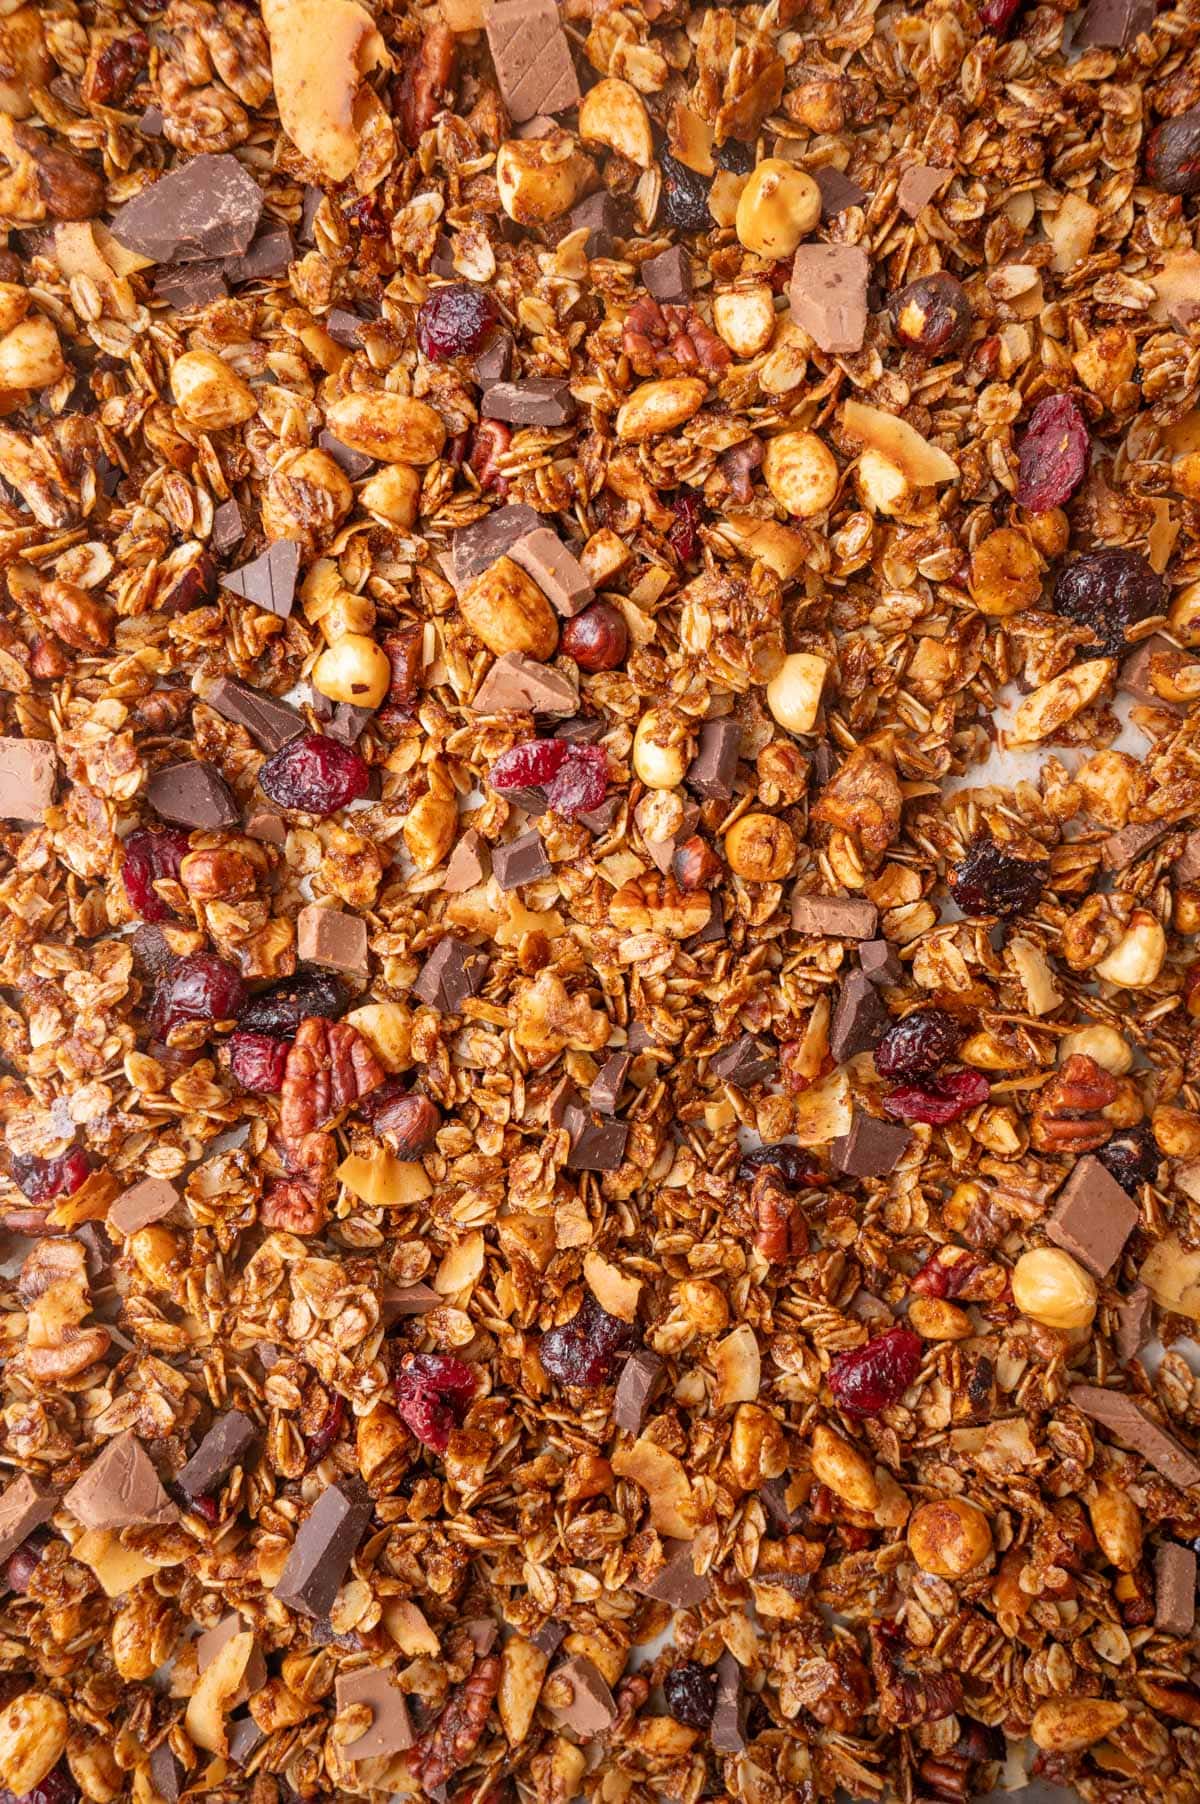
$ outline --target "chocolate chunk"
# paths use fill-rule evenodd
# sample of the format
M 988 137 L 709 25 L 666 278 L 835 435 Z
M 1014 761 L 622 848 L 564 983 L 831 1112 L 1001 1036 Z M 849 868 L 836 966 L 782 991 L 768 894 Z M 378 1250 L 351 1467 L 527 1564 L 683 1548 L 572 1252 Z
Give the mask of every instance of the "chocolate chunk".
M 615 1171 L 623 1162 L 630 1130 L 625 1122 L 591 1115 L 580 1106 L 570 1105 L 564 1110 L 563 1125 L 568 1133 L 570 1144 L 566 1164 L 569 1171 Z
M 488 569 L 518 541 L 539 526 L 540 518 L 534 509 L 523 503 L 509 503 L 454 533 L 451 540 L 452 575 L 450 579 L 456 588 L 461 590 L 475 577 Z
M 260 842 L 282 847 L 286 845 L 287 831 L 287 823 L 281 815 L 266 807 L 255 807 L 247 814 L 244 824 L 244 831 L 247 836 Z
M 707 1574 L 701 1576 L 696 1574 L 693 1561 L 693 1543 L 687 1540 L 663 1540 L 664 1564 L 649 1580 L 633 1580 L 631 1588 L 640 1594 L 667 1604 L 676 1609 L 696 1608 L 707 1599 L 711 1590 L 711 1580 Z
M 566 1624 L 557 1618 L 549 1618 L 530 1638 L 534 1645 L 548 1657 L 552 1657 L 565 1638 L 568 1631 Z
M 915 219 L 926 205 L 946 184 L 953 174 L 952 170 L 919 164 L 908 167 L 900 177 L 897 190 L 897 201 L 900 208 L 909 218 Z
M 868 316 L 867 291 L 870 269 L 867 253 L 860 246 L 808 243 L 800 245 L 795 254 L 789 292 L 792 318 L 826 355 L 855 353 L 863 347 Z
M 619 1429 L 636 1435 L 640 1432 L 654 1396 L 664 1381 L 664 1360 L 650 1349 L 642 1348 L 631 1353 L 623 1365 L 614 1394 L 613 1420 Z
M 262 190 L 234 156 L 201 154 L 188 158 L 116 211 L 110 230 L 120 244 L 155 263 L 186 262 L 235 256 L 249 249 L 264 205 Z
M 795 930 L 809 935 L 838 938 L 854 941 L 865 941 L 874 938 L 878 924 L 878 910 L 875 905 L 864 899 L 820 896 L 795 891 L 791 900 L 792 925 Z
M 446 935 L 430 953 L 413 987 L 413 993 L 420 1000 L 444 1014 L 457 1014 L 467 999 L 479 993 L 486 979 L 488 964 L 487 955 L 472 948 L 450 935 Z
M 709 945 L 722 942 L 726 937 L 726 926 L 723 898 L 715 892 L 710 898 L 711 906 L 708 920 L 700 930 L 684 942 L 685 949 L 691 954 Z
M 858 948 L 860 969 L 873 983 L 883 986 L 896 986 L 902 981 L 903 969 L 891 945 L 884 938 L 862 942 Z
M 180 1195 L 175 1186 L 166 1180 L 147 1177 L 117 1197 L 109 1207 L 106 1218 L 109 1226 L 122 1236 L 127 1236 L 166 1217 L 179 1205 Z
M 333 308 L 323 323 L 326 331 L 333 340 L 344 348 L 357 349 L 361 344 L 361 334 L 363 327 L 371 323 L 364 316 L 342 308 Z
M 1045 1222 L 1046 1237 L 1074 1257 L 1096 1278 L 1106 1277 L 1118 1258 L 1128 1238 L 1140 1220 L 1139 1210 L 1125 1190 L 1095 1157 L 1087 1155 L 1076 1163 L 1058 1198 L 1053 1214 Z
M 373 1713 L 371 1723 L 362 1735 L 343 1745 L 346 1758 L 355 1761 L 401 1752 L 412 1746 L 415 1739 L 404 1694 L 394 1682 L 389 1668 L 367 1667 L 339 1676 L 335 1683 L 336 1708 L 339 1713 L 353 1705 L 367 1705 Z
M 481 418 L 498 420 L 520 426 L 554 427 L 569 423 L 575 418 L 577 406 L 566 379 L 529 377 L 512 381 L 491 384 L 484 390 L 480 406 Z
M 711 1059 L 709 1069 L 713 1076 L 742 1090 L 769 1079 L 776 1071 L 778 1062 L 775 1053 L 748 1033 L 744 1033 L 728 1047 Z
M 550 1126 L 556 1129 L 564 1126 L 567 1108 L 578 1108 L 582 1106 L 582 1100 L 579 1092 L 569 1076 L 564 1076 L 555 1085 L 547 1101 L 547 1119 Z
M 284 1570 L 274 1588 L 275 1599 L 310 1617 L 326 1617 L 371 1518 L 373 1505 L 364 1485 L 357 1478 L 343 1478 L 323 1491 L 297 1533 Z
M 602 717 L 596 716 L 577 715 L 560 723 L 554 730 L 554 737 L 570 740 L 575 743 L 590 744 L 599 742 L 609 729 L 608 724 Z M 576 818 L 585 819 L 582 814 Z
M 164 116 L 158 105 L 150 105 L 145 108 L 136 123 L 136 129 L 144 138 L 157 139 L 163 136 Z
M 1115 871 L 1124 870 L 1168 833 L 1171 829 L 1168 823 L 1131 824 L 1120 830 L 1109 835 L 1101 844 L 1101 861 L 1105 869 Z
M 1091 0 L 1073 37 L 1072 48 L 1081 49 L 1093 47 L 1123 49 L 1151 27 L 1157 14 L 1155 0 Z
M 717 1665 L 717 1682 L 716 1701 L 709 1733 L 712 1747 L 719 1753 L 739 1753 L 745 1749 L 743 1689 L 740 1667 L 734 1655 L 727 1650 L 721 1656 Z
M 327 452 L 351 481 L 358 480 L 374 467 L 376 459 L 345 444 L 328 430 L 323 430 L 318 437 L 318 446 Z
M 258 1434 L 253 1421 L 240 1410 L 232 1409 L 217 1417 L 188 1461 L 176 1477 L 175 1483 L 190 1503 L 217 1490 L 229 1476 L 235 1466 L 242 1465 Z
M 443 893 L 458 894 L 476 887 L 486 879 L 490 872 L 490 848 L 477 831 L 470 828 L 457 843 L 448 861 L 442 883 Z
M 210 549 L 218 556 L 222 556 L 235 548 L 244 539 L 246 530 L 239 505 L 235 499 L 230 499 L 215 508 L 209 543 Z
M 891 1025 L 891 1018 L 869 976 L 861 970 L 851 971 L 842 984 L 829 1031 L 830 1052 L 836 1063 L 840 1064 L 857 1055 L 874 1049 Z
M 296 924 L 298 957 L 303 962 L 364 978 L 369 968 L 367 927 L 362 917 L 316 903 L 304 906 L 299 912 Z
M 217 262 L 164 265 L 156 271 L 153 282 L 154 297 L 181 312 L 205 307 L 228 294 L 223 265 Z
M 271 695 L 254 689 L 233 677 L 220 677 L 203 691 L 202 700 L 224 719 L 244 728 L 264 752 L 272 754 L 309 729 L 303 715 L 289 704 Z
M 688 253 L 682 246 L 676 245 L 643 263 L 640 269 L 641 278 L 648 293 L 660 303 L 686 305 L 690 302 L 693 290 L 692 271 Z
M 477 1659 L 486 1658 L 496 1644 L 499 1633 L 499 1626 L 494 1617 L 472 1617 L 462 1625 L 469 1636 Z
M 1152 1316 L 1152 1297 L 1148 1288 L 1140 1283 L 1117 1308 L 1116 1349 L 1119 1362 L 1123 1366 L 1128 1365 L 1151 1340 Z
M 580 91 L 568 40 L 561 23 L 555 0 L 490 0 L 485 11 L 485 28 L 498 84 L 509 114 L 518 124 L 540 113 L 555 115 L 579 104 Z
M 385 1328 L 393 1325 L 395 1321 L 403 1318 L 420 1316 L 440 1307 L 444 1300 L 440 1294 L 425 1283 L 397 1284 L 389 1281 L 385 1283 L 380 1300 L 380 1317 Z
M 588 259 L 612 256 L 614 247 L 614 239 L 621 231 L 621 209 L 615 198 L 604 189 L 575 204 L 567 216 L 568 229 L 572 232 L 585 228 L 589 232 L 583 248 Z
M 115 1530 L 134 1525 L 171 1523 L 178 1519 L 179 1512 L 164 1491 L 157 1474 L 139 1439 L 129 1430 L 113 1438 L 65 1495 L 62 1504 L 85 1528 Z
M 28 1474 L 22 1473 L 0 1495 L 0 1563 L 4 1562 L 31 1533 L 49 1519 L 58 1505 L 57 1493 L 36 1483 Z
M 509 547 L 508 556 L 533 579 L 560 615 L 570 619 L 594 601 L 595 591 L 580 562 L 551 529 L 540 526 Z
M 798 1503 L 794 1509 L 788 1500 L 789 1480 L 783 1477 L 768 1479 L 758 1490 L 759 1500 L 772 1523 L 786 1533 L 795 1532 L 799 1528 L 802 1518 L 802 1506 Z
M 0 736 L 0 819 L 19 821 L 37 821 L 53 801 L 56 775 L 56 756 L 53 744 L 43 740 Z
M 187 1781 L 187 1770 L 164 1739 L 152 1751 L 149 1762 L 150 1779 L 155 1791 L 165 1804 L 178 1804 L 183 1789 Z
M 1085 1415 L 1109 1431 L 1115 1438 L 1135 1451 L 1172 1483 L 1184 1489 L 1200 1482 L 1200 1465 L 1192 1454 L 1161 1427 L 1129 1395 L 1086 1384 L 1072 1385 L 1068 1393 L 1069 1401 Z
M 227 280 L 235 287 L 253 281 L 270 281 L 286 275 L 296 254 L 290 230 L 282 223 L 273 223 L 256 237 L 245 253 L 225 260 L 223 267 Z
M 265 1733 L 251 1715 L 247 1714 L 229 1722 L 227 1734 L 228 1759 L 237 1766 L 244 1766 L 251 1755 L 265 1738 Z
M 538 113 L 528 120 L 521 122 L 516 128 L 516 138 L 527 141 L 549 136 L 557 127 L 557 121 L 548 113 Z
M 339 701 L 335 706 L 333 712 L 325 726 L 326 735 L 352 748 L 356 746 L 363 733 L 374 717 L 375 709 Z
M 911 1135 L 908 1129 L 881 1121 L 856 1109 L 849 1134 L 834 1139 L 830 1151 L 831 1164 L 834 1170 L 851 1177 L 883 1177 L 896 1169 L 910 1142 Z
M 735 720 L 724 718 L 704 722 L 699 728 L 697 752 L 686 772 L 685 781 L 689 787 L 706 799 L 728 800 L 732 797 L 741 741 L 741 727 Z
M 301 205 L 301 212 L 298 233 L 299 242 L 309 247 L 315 243 L 315 225 L 316 217 L 324 197 L 324 189 L 314 184 L 307 184 L 304 189 Z
M 557 1667 L 546 1684 L 557 1693 L 560 1688 L 570 1688 L 570 1701 L 560 1705 L 547 1705 L 548 1714 L 555 1726 L 569 1728 L 584 1742 L 603 1733 L 616 1718 L 616 1706 L 611 1691 L 603 1676 L 592 1662 L 579 1654 Z
M 1178 1636 L 1190 1635 L 1195 1623 L 1196 1610 L 1197 1556 L 1195 1550 L 1173 1542 L 1165 1542 L 1157 1548 L 1155 1564 L 1155 1628 L 1163 1632 Z
M 532 829 L 513 841 L 495 846 L 492 852 L 493 875 L 502 890 L 508 891 L 551 874 L 552 866 L 546 855 L 541 836 Z
M 607 796 L 606 800 L 593 809 L 583 811 L 575 817 L 596 837 L 603 837 L 608 833 L 621 810 L 622 800 L 620 794 Z
M 146 786 L 146 799 L 163 819 L 183 826 L 210 831 L 234 825 L 240 820 L 240 812 L 235 797 L 219 771 L 212 765 L 199 760 L 186 760 L 163 768 L 152 774 Z
M 627 1051 L 619 1051 L 610 1055 L 593 1081 L 589 1093 L 590 1106 L 599 1113 L 610 1115 L 615 1114 L 618 1101 L 633 1061 L 633 1055 Z
M 821 198 L 821 217 L 827 219 L 836 216 L 851 206 L 861 206 L 867 199 L 867 194 L 860 184 L 831 165 L 810 172 L 817 183 Z
M 250 1631 L 250 1625 L 234 1610 L 196 1640 L 197 1672 L 202 1674 L 211 1666 L 225 1646 L 236 1636 Z M 227 1708 L 236 1709 L 242 1705 L 267 1682 L 266 1662 L 256 1641 L 253 1646 L 237 1689 L 227 1701 Z
M 293 540 L 277 540 L 256 559 L 234 571 L 223 574 L 219 577 L 221 587 L 281 618 L 289 617 L 292 609 L 300 563 L 300 546 Z
M 469 706 L 472 713 L 485 714 L 524 712 L 560 717 L 573 715 L 579 704 L 578 690 L 565 674 L 520 652 L 509 652 L 498 658 L 486 674 Z
M 1155 658 L 1175 654 L 1177 649 L 1163 634 L 1155 633 L 1140 641 L 1123 660 L 1118 670 L 1117 689 L 1134 695 L 1137 700 L 1160 707 L 1171 707 L 1153 688 L 1151 679 Z
M 1182 851 L 1172 867 L 1172 873 L 1177 883 L 1185 885 L 1200 883 L 1200 829 L 1189 834 L 1183 844 Z
M 472 359 L 472 367 L 476 380 L 483 386 L 504 382 L 511 376 L 515 352 L 515 342 L 511 333 L 505 327 L 497 327 L 492 333 L 484 346 Z

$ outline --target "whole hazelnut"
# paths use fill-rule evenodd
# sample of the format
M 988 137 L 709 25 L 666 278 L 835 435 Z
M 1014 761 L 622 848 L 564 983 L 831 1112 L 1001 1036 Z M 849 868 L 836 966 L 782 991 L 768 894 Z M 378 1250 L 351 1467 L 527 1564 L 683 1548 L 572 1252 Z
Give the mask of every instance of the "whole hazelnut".
M 946 354 L 960 349 L 970 328 L 972 317 L 970 305 L 962 285 L 953 275 L 943 271 L 911 281 L 891 299 L 890 312 L 893 331 L 901 346 L 931 356 Z
M 943 1498 L 920 1506 L 909 1520 L 907 1535 L 909 1549 L 918 1566 L 924 1571 L 944 1578 L 959 1578 L 972 1571 L 992 1554 L 993 1540 L 990 1525 L 984 1512 L 962 1498 Z
M 719 880 L 723 869 L 722 862 L 715 852 L 700 835 L 693 835 L 676 848 L 672 862 L 672 872 L 681 889 L 692 891 L 708 889 Z
M 560 649 L 575 660 L 582 671 L 591 674 L 614 669 L 624 661 L 628 650 L 628 627 L 618 609 L 608 602 L 597 601 L 564 624 L 560 638 Z

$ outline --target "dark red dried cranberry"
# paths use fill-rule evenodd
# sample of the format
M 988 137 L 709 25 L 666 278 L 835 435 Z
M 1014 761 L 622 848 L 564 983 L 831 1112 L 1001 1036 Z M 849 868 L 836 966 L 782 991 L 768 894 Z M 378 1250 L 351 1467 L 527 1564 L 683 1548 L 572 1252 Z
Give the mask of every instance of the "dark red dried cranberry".
M 628 630 L 624 616 L 610 603 L 601 599 L 564 623 L 560 638 L 560 650 L 575 660 L 581 670 L 590 674 L 614 669 L 624 661 L 628 650 Z
M 778 1171 L 784 1182 L 792 1188 L 809 1188 L 823 1185 L 828 1180 L 810 1152 L 789 1143 L 779 1143 L 752 1149 L 744 1154 L 739 1164 L 737 1176 L 744 1181 L 752 1180 L 757 1171 L 768 1166 Z
M 1049 875 L 1049 861 L 1020 858 L 997 843 L 988 832 L 982 832 L 970 842 L 950 883 L 951 893 L 956 903 L 966 914 L 991 915 L 1008 918 L 1030 911 L 1037 904 Z
M 189 848 L 189 834 L 181 829 L 156 832 L 140 829 L 131 834 L 124 843 L 121 875 L 130 905 L 145 922 L 160 922 L 169 918 L 172 912 L 153 888 L 154 882 L 165 879 L 178 880 L 182 861 Z
M 1200 193 L 1200 105 L 1159 124 L 1151 134 L 1147 146 L 1145 166 L 1147 184 L 1172 195 L 1189 196 Z
M 926 356 L 938 356 L 956 351 L 964 342 L 970 329 L 972 314 L 963 286 L 951 273 L 942 271 L 915 279 L 893 296 L 890 306 L 892 329 L 899 343 Z
M 685 1661 L 669 1670 L 663 1680 L 663 1692 L 669 1714 L 679 1723 L 702 1732 L 708 1731 L 716 1703 L 717 1676 L 715 1667 L 706 1667 L 695 1661 Z
M 479 1383 L 475 1369 L 453 1355 L 437 1354 L 410 1354 L 405 1357 L 393 1385 L 398 1414 L 421 1443 L 437 1452 L 446 1451 L 451 1429 L 460 1424 Z
M 80 1796 L 78 1788 L 64 1759 L 58 1763 L 38 1784 L 25 1794 L 15 1794 L 7 1790 L 0 1790 L 0 1804 L 77 1804 Z
M 310 1469 L 324 1458 L 340 1435 L 345 1418 L 345 1401 L 341 1395 L 335 1394 L 330 1401 L 320 1426 L 315 1432 L 305 1438 L 306 1469 Z
M 91 1163 L 86 1151 L 73 1147 L 63 1153 L 50 1158 L 14 1155 L 10 1162 L 11 1176 L 23 1193 L 30 1201 L 41 1204 L 62 1196 L 69 1196 L 80 1188 L 90 1174 Z
M 236 1019 L 245 1001 L 245 984 L 235 967 L 211 952 L 197 952 L 178 961 L 160 978 L 150 1013 L 151 1025 L 158 1036 L 163 1039 L 174 1028 L 184 1023 L 197 1021 L 214 1022 Z
M 507 495 L 509 486 L 499 461 L 509 449 L 512 435 L 510 427 L 502 421 L 483 420 L 473 429 L 467 462 L 477 479 L 481 492 L 495 492 L 501 500 Z
M 1059 571 L 1054 590 L 1054 611 L 1090 629 L 1105 654 L 1118 655 L 1123 651 L 1129 627 L 1151 616 L 1163 613 L 1167 605 L 1167 588 L 1162 578 L 1154 572 L 1144 555 L 1137 550 L 1120 548 L 1085 554 Z
M 714 223 L 708 204 L 709 182 L 673 157 L 664 150 L 659 157 L 662 179 L 660 220 L 686 232 L 708 232 Z
M 417 320 L 418 341 L 421 352 L 433 361 L 441 361 L 475 352 L 481 347 L 499 317 L 495 300 L 483 288 L 467 283 L 453 283 L 434 289 L 419 310 Z
M 953 1057 L 964 1037 L 964 1029 L 952 1015 L 937 1007 L 918 1010 L 898 1021 L 889 1029 L 874 1051 L 875 1066 L 880 1075 L 889 1078 L 920 1076 L 933 1072 Z
M 979 10 L 980 22 L 984 30 L 999 38 L 1003 36 L 1023 4 L 1023 0 L 982 0 Z
M 990 1093 L 989 1081 L 981 1071 L 965 1069 L 949 1073 L 924 1085 L 913 1084 L 899 1087 L 882 1100 L 885 1113 L 898 1120 L 940 1126 L 951 1123 L 986 1101 Z
M 608 1383 L 612 1376 L 617 1356 L 632 1345 L 635 1336 L 632 1325 L 609 1315 L 588 1291 L 576 1315 L 563 1325 L 548 1330 L 542 1337 L 540 1354 L 543 1367 L 551 1378 L 559 1384 L 593 1388 Z
M 244 1089 L 257 1094 L 276 1094 L 281 1091 L 290 1042 L 259 1033 L 239 1031 L 232 1035 L 229 1043 L 231 1059 L 230 1064 L 232 1075 Z
M 326 817 L 365 795 L 369 786 L 369 768 L 357 753 L 335 739 L 316 734 L 306 734 L 290 741 L 264 763 L 259 772 L 259 783 L 265 794 L 279 806 Z
M 1161 1156 L 1149 1124 L 1121 1130 L 1093 1154 L 1115 1180 L 1131 1195 L 1135 1195 L 1142 1183 L 1156 1181 L 1161 1161 Z
M 528 741 L 503 754 L 491 769 L 489 781 L 501 794 L 534 789 L 544 798 L 546 806 L 569 819 L 601 805 L 607 790 L 607 755 L 602 747 L 553 738 Z
M 238 1015 L 238 1031 L 286 1039 L 294 1038 L 302 1020 L 313 1017 L 337 1020 L 348 1006 L 348 994 L 339 979 L 327 972 L 306 972 L 283 980 L 247 1001 Z
M 1086 470 L 1090 437 L 1079 403 L 1070 395 L 1058 394 L 1044 398 L 1034 409 L 1019 447 L 1017 498 L 1021 506 L 1032 514 L 1064 505 L 1078 486 Z
M 860 1347 L 849 1350 L 833 1359 L 830 1371 L 830 1385 L 838 1406 L 846 1413 L 865 1416 L 875 1415 L 898 1400 L 915 1378 L 921 1364 L 923 1344 L 919 1336 L 904 1326 L 896 1326 Z
M 675 494 L 672 505 L 676 520 L 666 536 L 680 562 L 685 564 L 695 560 L 699 550 L 699 530 L 704 514 L 702 502 L 694 490 L 682 488 Z

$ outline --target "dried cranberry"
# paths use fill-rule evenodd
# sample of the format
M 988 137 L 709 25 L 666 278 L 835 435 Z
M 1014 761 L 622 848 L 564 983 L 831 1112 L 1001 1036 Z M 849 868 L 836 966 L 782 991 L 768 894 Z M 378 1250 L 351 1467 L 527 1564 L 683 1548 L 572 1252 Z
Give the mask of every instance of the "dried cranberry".
M 999 845 L 988 832 L 977 834 L 967 847 L 963 859 L 953 876 L 950 887 L 955 902 L 967 914 L 992 915 L 1007 918 L 1026 912 L 1034 907 L 1040 898 L 1049 874 L 1049 861 L 1021 858 Z
M 824 1185 L 826 1177 L 806 1150 L 789 1143 L 778 1143 L 753 1149 L 744 1154 L 739 1164 L 737 1176 L 744 1181 L 751 1180 L 757 1171 L 768 1166 L 778 1171 L 784 1182 L 793 1188 L 807 1188 Z
M 756 151 L 754 145 L 735 138 L 729 138 L 719 145 L 714 144 L 712 148 L 712 157 L 718 168 L 737 175 L 748 175 L 753 171 L 756 161 Z
M 164 1039 L 176 1026 L 193 1021 L 216 1022 L 236 1019 L 245 1001 L 245 984 L 235 967 L 211 952 L 197 952 L 178 961 L 160 979 L 149 1015 L 155 1033 Z
M 1056 613 L 1090 629 L 1105 654 L 1118 655 L 1123 651 L 1128 630 L 1134 624 L 1166 611 L 1168 590 L 1162 578 L 1155 573 L 1144 556 L 1134 549 L 1112 549 L 1081 556 L 1060 571 L 1054 587 L 1054 606 Z
M 1087 427 L 1078 402 L 1070 395 L 1059 394 L 1045 397 L 1034 409 L 1019 448 L 1017 498 L 1021 506 L 1033 514 L 1063 505 L 1077 488 L 1086 470 L 1089 442 Z
M 256 1094 L 277 1094 L 281 1090 L 290 1042 L 259 1033 L 239 1031 L 232 1035 L 229 1043 L 232 1075 L 243 1088 Z
M 1190 196 L 1200 192 L 1200 105 L 1159 124 L 1151 134 L 1147 146 L 1145 167 L 1147 184 L 1173 195 Z
M 266 761 L 259 771 L 259 782 L 265 794 L 279 806 L 326 817 L 366 794 L 369 784 L 369 768 L 356 752 L 332 738 L 316 734 L 307 734 L 292 740 Z
M 980 22 L 984 29 L 998 38 L 1002 37 L 1021 7 L 1023 0 L 982 0 L 979 10 Z
M 212 1527 L 220 1520 L 220 1510 L 219 1499 L 211 1494 L 202 1494 L 191 1500 L 186 1505 Z
M 830 1385 L 838 1406 L 846 1413 L 865 1416 L 875 1415 L 898 1400 L 915 1378 L 922 1359 L 923 1343 L 918 1335 L 904 1326 L 896 1326 L 860 1347 L 849 1350 L 833 1359 L 830 1371 Z
M 898 1087 L 883 1100 L 884 1110 L 896 1120 L 942 1126 L 954 1121 L 987 1100 L 991 1088 L 983 1072 L 965 1069 L 950 1073 L 923 1086 L 916 1084 Z
M 662 179 L 660 215 L 663 221 L 681 230 L 691 232 L 708 232 L 714 223 L 708 204 L 709 182 L 663 150 L 659 157 Z
M 60 1761 L 38 1784 L 25 1794 L 15 1794 L 7 1790 L 0 1790 L 0 1804 L 78 1804 L 80 1793 L 65 1761 Z
M 717 1684 L 716 1668 L 704 1666 L 695 1661 L 685 1661 L 669 1670 L 663 1680 L 663 1692 L 669 1714 L 679 1723 L 702 1732 L 709 1728 L 715 1708 Z
M 321 1461 L 327 1454 L 340 1434 L 345 1418 L 345 1402 L 342 1396 L 335 1394 L 331 1399 L 319 1428 L 305 1439 L 306 1469 L 310 1469 Z
M 602 804 L 607 790 L 607 756 L 603 748 L 553 738 L 532 740 L 517 746 L 501 756 L 491 770 L 489 780 L 493 788 L 504 794 L 525 790 L 537 791 L 547 807 L 570 819 Z
M 460 1423 L 477 1388 L 478 1378 L 473 1368 L 455 1356 L 443 1354 L 411 1354 L 406 1356 L 393 1385 L 397 1411 L 405 1423 L 422 1444 L 438 1452 L 446 1451 L 451 1428 Z
M 30 1201 L 41 1204 L 62 1196 L 69 1196 L 80 1188 L 90 1174 L 91 1164 L 87 1154 L 82 1148 L 70 1148 L 66 1152 L 50 1158 L 32 1156 L 14 1156 L 11 1161 L 11 1177 Z
M 964 1030 L 952 1015 L 938 1008 L 928 1008 L 916 1011 L 897 1022 L 888 1030 L 874 1051 L 875 1066 L 881 1077 L 894 1078 L 924 1075 L 934 1071 L 953 1057 L 964 1036 Z
M 1156 1181 L 1161 1161 L 1161 1156 L 1150 1127 L 1145 1124 L 1119 1131 L 1105 1144 L 1097 1149 L 1094 1155 L 1115 1180 L 1130 1194 L 1134 1196 L 1142 1183 Z
M 285 979 L 245 1003 L 238 1015 L 239 1032 L 289 1039 L 294 1037 L 302 1020 L 314 1017 L 337 1020 L 348 1006 L 348 995 L 340 980 L 329 973 L 309 972 Z
M 563 1325 L 548 1330 L 542 1337 L 540 1353 L 544 1370 L 559 1384 L 590 1388 L 606 1384 L 612 1376 L 617 1356 L 631 1346 L 635 1335 L 632 1325 L 609 1315 L 588 1291 L 576 1315 Z
M 189 834 L 181 830 L 151 831 L 140 829 L 131 834 L 124 843 L 121 875 L 130 905 L 145 922 L 160 922 L 169 918 L 172 912 L 153 888 L 154 882 L 165 879 L 178 880 L 182 861 L 189 848 Z
M 417 333 L 420 350 L 426 357 L 439 362 L 478 351 L 498 319 L 498 311 L 495 301 L 484 289 L 468 283 L 453 283 L 434 289 L 418 311 Z
M 699 529 L 705 512 L 699 496 L 691 489 L 683 488 L 676 493 L 672 506 L 677 521 L 668 533 L 668 540 L 680 562 L 686 564 L 695 559 L 699 549 Z

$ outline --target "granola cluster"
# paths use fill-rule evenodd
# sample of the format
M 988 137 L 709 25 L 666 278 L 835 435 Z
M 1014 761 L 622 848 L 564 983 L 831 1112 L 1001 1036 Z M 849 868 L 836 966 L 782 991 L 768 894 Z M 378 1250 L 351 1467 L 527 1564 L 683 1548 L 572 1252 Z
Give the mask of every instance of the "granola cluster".
M 462 1804 L 831 1804 L 835 1798 L 953 1804 L 1039 1776 L 1098 1804 L 1200 1799 L 1200 1386 L 1181 1344 L 1200 1320 L 1200 620 L 1200 13 L 1154 2 L 695 0 L 3 0 L 0 9 L 0 1475 L 0 1797 L 35 1804 L 422 1797 Z

